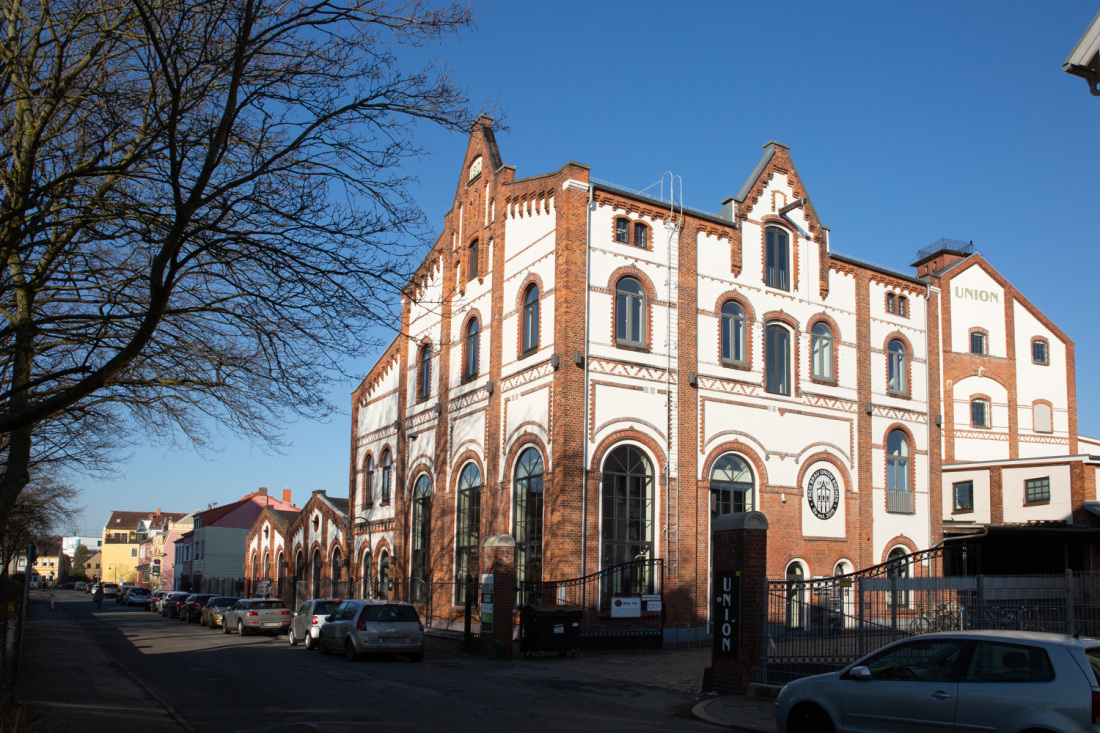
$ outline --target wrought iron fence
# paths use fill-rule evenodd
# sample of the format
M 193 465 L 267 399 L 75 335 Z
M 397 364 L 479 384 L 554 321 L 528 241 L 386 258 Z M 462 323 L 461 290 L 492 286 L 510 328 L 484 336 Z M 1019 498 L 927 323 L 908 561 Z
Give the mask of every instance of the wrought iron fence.
M 641 559 L 610 567 L 590 575 L 566 580 L 521 582 L 517 590 L 517 600 L 523 605 L 576 605 L 582 609 L 580 646 L 586 649 L 659 648 L 663 642 L 664 613 L 662 599 L 664 568 L 663 559 Z
M 223 596 L 230 596 L 241 597 L 255 595 L 251 592 L 246 578 L 216 578 L 202 577 L 199 584 L 200 587 L 192 592 L 216 594 Z
M 759 681 L 780 684 L 808 675 L 837 670 L 890 642 L 921 633 L 952 630 L 1013 629 L 1092 635 L 1100 633 L 1100 574 L 1082 573 L 1042 576 L 995 576 L 950 574 L 966 567 L 966 557 L 960 557 L 961 548 L 936 548 L 848 575 L 804 580 L 766 580 L 768 607 L 763 656 L 757 671 Z

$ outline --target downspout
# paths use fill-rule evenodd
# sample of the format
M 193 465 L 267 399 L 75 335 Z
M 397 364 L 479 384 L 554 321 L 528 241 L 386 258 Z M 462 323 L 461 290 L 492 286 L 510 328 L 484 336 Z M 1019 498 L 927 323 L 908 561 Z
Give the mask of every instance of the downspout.
M 589 383 L 590 375 L 588 366 L 590 335 L 590 289 L 591 243 L 591 217 L 594 198 L 594 186 L 590 181 L 586 218 L 586 263 L 584 287 L 585 297 L 584 360 L 584 413 L 582 442 L 583 446 L 582 473 L 581 542 L 581 577 L 587 575 L 587 557 L 586 553 L 587 537 L 587 495 L 589 448 L 588 434 L 590 429 L 589 422 L 590 407 L 589 402 Z

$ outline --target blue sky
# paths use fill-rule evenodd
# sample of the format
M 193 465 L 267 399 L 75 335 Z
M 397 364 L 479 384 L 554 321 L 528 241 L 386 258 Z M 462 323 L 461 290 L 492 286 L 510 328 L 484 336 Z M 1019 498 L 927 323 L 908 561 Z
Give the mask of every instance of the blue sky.
M 495 0 L 477 2 L 478 28 L 429 51 L 449 64 L 476 102 L 493 99 L 505 110 L 507 130 L 497 136 L 503 159 L 523 177 L 555 170 L 571 159 L 592 167 L 592 177 L 643 190 L 669 171 L 681 177 L 686 205 L 713 212 L 742 185 L 770 139 L 786 144 L 831 239 L 832 250 L 906 273 L 917 250 L 942 237 L 972 241 L 995 267 L 1076 342 L 1079 432 L 1100 437 L 1100 387 L 1092 378 L 1100 352 L 1090 301 L 1100 264 L 1100 99 L 1090 96 L 1084 81 L 1061 72 L 1060 66 L 1097 11 L 1096 2 L 748 3 L 557 2 L 549 6 Z M 204 455 L 155 445 L 137 451 L 110 481 L 77 480 L 85 510 L 77 525 L 97 535 L 112 509 L 184 511 L 235 500 L 258 487 L 290 488 L 299 507 L 316 488 L 347 496 L 350 434 L 350 379 L 330 395 L 340 411 L 324 422 L 296 422 L 285 427 L 292 446 L 279 456 L 229 434 L 215 439 L 218 450 Z M 415 194 L 436 229 L 449 209 L 465 146 L 465 136 L 422 129 L 417 140 L 431 155 L 409 169 L 420 179 Z M 351 368 L 365 373 L 378 354 L 364 354 Z

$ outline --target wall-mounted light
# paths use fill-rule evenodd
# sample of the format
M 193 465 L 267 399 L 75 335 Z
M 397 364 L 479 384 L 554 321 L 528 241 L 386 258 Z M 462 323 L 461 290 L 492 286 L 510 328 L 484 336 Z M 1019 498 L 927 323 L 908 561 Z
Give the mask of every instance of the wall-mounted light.
M 560 358 L 559 354 L 553 353 L 550 357 L 550 363 L 553 369 L 556 370 L 559 368 L 560 362 Z
M 433 413 L 437 416 L 441 415 L 442 411 L 442 407 L 440 403 L 436 403 L 433 408 Z
M 574 360 L 575 364 L 579 367 L 584 367 L 584 353 L 580 350 L 576 350 L 574 354 Z
M 494 382 L 490 381 L 485 384 L 485 389 L 488 395 L 493 395 L 495 391 L 495 386 Z
M 943 422 L 943 418 L 942 414 L 938 414 L 936 417 L 935 422 L 936 426 L 942 428 Z
M 392 427 L 394 431 L 398 431 L 400 428 L 400 420 L 396 420 L 392 423 Z
M 691 371 L 688 375 L 688 384 L 693 387 L 697 387 L 698 383 L 697 372 Z
M 865 411 L 867 415 L 871 415 L 873 410 L 873 403 L 869 401 L 868 401 L 865 406 Z

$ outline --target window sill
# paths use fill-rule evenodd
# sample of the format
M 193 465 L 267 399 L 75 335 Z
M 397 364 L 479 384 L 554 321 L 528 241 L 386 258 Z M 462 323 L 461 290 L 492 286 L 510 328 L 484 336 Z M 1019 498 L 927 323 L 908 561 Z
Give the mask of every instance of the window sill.
M 1032 361 L 1033 366 L 1034 365 L 1043 366 L 1050 366 L 1049 362 L 1044 362 Z
M 650 348 L 644 344 L 639 344 L 632 342 L 627 342 L 616 340 L 616 347 L 622 349 L 644 353 L 650 353 Z
M 910 510 L 906 511 L 902 510 L 892 510 L 887 507 L 886 513 L 890 514 L 903 515 L 907 515 L 911 516 L 916 514 L 916 510 Z
M 973 506 L 969 508 L 956 508 L 952 510 L 952 515 L 971 514 L 974 512 Z
M 536 347 L 530 349 L 519 353 L 517 359 L 524 359 L 529 357 L 537 353 L 539 349 L 537 345 Z
M 722 367 L 743 371 L 751 371 L 751 365 L 746 362 L 741 362 L 726 360 L 722 359 L 721 362 Z
M 811 376 L 811 382 L 815 384 L 823 385 L 828 386 L 838 386 L 838 380 L 835 378 L 827 378 L 821 377 Z
M 992 430 L 992 425 L 980 425 L 971 423 L 970 426 L 972 429 L 987 430 Z
M 888 396 L 893 398 L 909 400 L 911 397 L 910 393 L 906 392 L 901 392 L 889 391 Z
M 460 385 L 465 385 L 470 383 L 474 381 L 478 378 L 479 374 L 475 374 L 471 375 L 463 375 L 460 381 Z
M 1025 500 L 1023 504 L 1024 507 L 1041 506 L 1050 504 L 1050 497 L 1038 500 L 1030 501 Z

